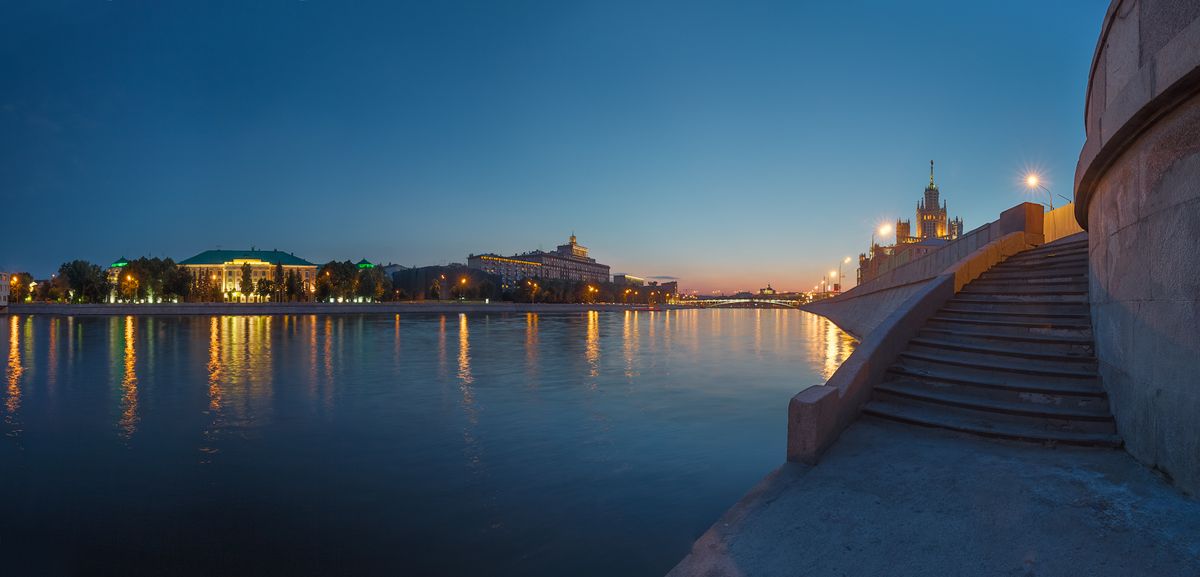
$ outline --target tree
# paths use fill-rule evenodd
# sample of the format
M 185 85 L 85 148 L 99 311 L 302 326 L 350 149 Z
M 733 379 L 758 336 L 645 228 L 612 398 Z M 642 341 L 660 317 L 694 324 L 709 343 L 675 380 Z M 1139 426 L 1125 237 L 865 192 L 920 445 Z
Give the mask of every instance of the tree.
M 391 298 L 391 279 L 379 268 L 372 267 L 360 269 L 358 275 L 355 286 L 355 295 L 364 299 L 374 301 L 381 301 L 387 298 Z
M 166 260 L 172 264 L 166 270 L 164 276 L 162 285 L 163 297 L 166 299 L 171 299 L 179 301 L 186 301 L 190 295 L 193 282 L 193 276 L 190 270 L 185 267 L 179 266 L 169 259 Z
M 264 299 L 270 298 L 275 292 L 274 282 L 266 278 L 258 279 L 256 290 L 257 295 Z
M 285 280 L 284 293 L 288 301 L 299 300 L 301 297 L 303 291 L 299 276 L 295 271 L 290 270 L 287 271 Z
M 13 274 L 10 280 L 10 301 L 15 302 L 22 302 L 29 299 L 32 295 L 32 284 L 34 280 L 31 274 L 27 272 L 20 272 Z
M 241 268 L 240 292 L 247 297 L 251 296 L 255 291 L 252 268 L 249 263 L 244 263 Z
M 275 293 L 275 301 L 277 302 L 282 301 L 285 290 L 285 272 L 282 263 L 276 263 L 274 270 L 273 285 Z
M 70 301 L 80 303 L 96 303 L 103 302 L 110 292 L 110 285 L 103 270 L 98 266 L 87 261 L 77 260 L 68 263 L 63 263 L 60 267 L 58 275 L 70 290 Z
M 140 280 L 134 276 L 133 271 L 128 269 L 121 272 L 116 280 L 117 292 L 118 299 L 127 302 L 133 302 L 139 299 L 140 295 L 143 291 Z
M 319 267 L 317 281 L 317 300 L 323 301 L 342 300 L 351 300 L 354 296 L 357 283 L 357 268 L 355 264 L 349 261 L 340 262 L 331 261 Z

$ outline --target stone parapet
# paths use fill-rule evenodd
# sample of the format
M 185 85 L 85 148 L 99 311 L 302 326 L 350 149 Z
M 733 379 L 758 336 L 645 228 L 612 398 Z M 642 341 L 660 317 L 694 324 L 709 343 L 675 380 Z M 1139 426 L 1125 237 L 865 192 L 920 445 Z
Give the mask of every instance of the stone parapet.
M 963 286 L 1000 262 L 1033 246 L 1026 231 L 1016 230 L 979 247 L 946 267 L 935 277 L 904 286 L 903 299 L 898 297 L 896 291 L 875 291 L 875 298 L 895 298 L 900 301 L 886 309 L 889 313 L 872 327 L 855 350 L 824 385 L 816 385 L 800 391 L 789 401 L 787 460 L 813 464 L 858 416 L 862 408 L 871 398 L 875 385 L 882 381 L 887 370 L 929 318 L 945 305 Z M 851 311 L 882 304 L 866 296 L 864 302 L 843 304 L 844 309 Z

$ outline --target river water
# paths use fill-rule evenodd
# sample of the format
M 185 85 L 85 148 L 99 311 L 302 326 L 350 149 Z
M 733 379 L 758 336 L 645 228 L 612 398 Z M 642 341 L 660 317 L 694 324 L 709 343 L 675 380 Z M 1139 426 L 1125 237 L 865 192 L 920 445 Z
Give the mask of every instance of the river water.
M 662 575 L 687 553 L 691 543 L 749 488 L 784 460 L 787 401 L 798 389 L 824 381 L 851 352 L 853 341 L 823 318 L 799 311 L 742 309 L 559 314 L 149 317 L 0 316 L 0 338 L 7 349 L 0 415 L 0 575 Z

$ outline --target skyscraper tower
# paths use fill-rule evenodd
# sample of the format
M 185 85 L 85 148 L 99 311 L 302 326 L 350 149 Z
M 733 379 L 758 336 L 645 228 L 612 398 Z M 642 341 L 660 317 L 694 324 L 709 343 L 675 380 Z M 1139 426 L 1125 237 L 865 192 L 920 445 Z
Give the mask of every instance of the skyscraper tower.
M 930 160 L 930 178 L 929 183 L 924 192 L 924 199 L 918 203 L 916 212 L 918 236 L 922 240 L 932 238 L 947 238 L 949 234 L 947 218 L 947 210 L 945 204 L 939 201 L 939 190 L 934 178 L 934 161 Z

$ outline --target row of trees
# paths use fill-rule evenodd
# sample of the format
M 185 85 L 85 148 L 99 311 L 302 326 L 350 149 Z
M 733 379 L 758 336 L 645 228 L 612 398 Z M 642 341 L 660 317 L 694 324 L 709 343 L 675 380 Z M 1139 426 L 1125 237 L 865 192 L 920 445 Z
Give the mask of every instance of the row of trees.
M 63 263 L 56 274 L 46 281 L 36 282 L 30 274 L 25 272 L 13 274 L 10 286 L 10 300 L 14 302 L 32 301 L 86 303 L 97 303 L 110 301 L 158 303 L 165 302 L 221 302 L 231 299 L 233 295 L 223 293 L 220 281 L 205 275 L 197 275 L 187 268 L 179 265 L 169 258 L 164 259 L 143 257 L 128 262 L 112 277 L 100 266 L 81 260 Z M 276 265 L 272 278 L 253 279 L 249 265 L 245 265 L 242 270 L 240 287 L 245 295 L 256 295 L 265 300 L 292 302 L 311 300 L 311 293 L 305 289 L 302 277 L 293 271 L 284 271 L 282 265 Z
M 430 275 L 424 296 L 420 294 L 423 284 L 414 286 L 412 296 L 378 267 L 360 267 L 349 261 L 331 261 L 319 267 L 313 293 L 305 289 L 303 277 L 293 271 L 285 271 L 282 265 L 275 265 L 271 277 L 255 278 L 250 264 L 243 265 L 238 284 L 241 294 L 272 302 L 377 302 L 403 300 L 413 298 L 469 300 L 489 298 L 520 302 L 565 303 L 662 303 L 669 297 L 664 290 L 657 286 L 634 287 L 621 284 L 530 278 L 503 292 L 499 292 L 492 276 L 476 271 Z M 19 302 L 28 300 L 83 303 L 109 302 L 110 298 L 123 302 L 224 302 L 235 295 L 223 293 L 220 281 L 203 274 L 198 275 L 169 259 L 143 257 L 127 263 L 113 279 L 100 266 L 81 260 L 63 263 L 51 280 L 36 283 L 28 272 L 12 275 L 10 301 Z
M 668 295 L 660 286 L 635 286 L 606 282 L 591 282 L 550 279 L 529 278 L 524 280 L 511 290 L 505 292 L 503 299 L 518 302 L 573 303 L 625 303 L 634 304 L 661 303 L 667 301 Z
M 253 277 L 253 269 L 250 264 L 244 263 L 240 272 L 239 287 L 242 294 L 248 296 L 256 296 L 263 301 L 276 302 L 301 302 L 310 300 L 311 295 L 304 285 L 302 276 L 294 270 L 285 270 L 282 264 L 277 263 L 273 269 L 271 278 L 260 278 L 256 281 Z
M 372 266 L 360 268 L 350 261 L 331 261 L 319 267 L 315 288 L 315 299 L 320 302 L 344 302 L 348 301 L 377 302 L 408 299 L 404 290 L 393 289 L 393 279 L 380 268 Z

